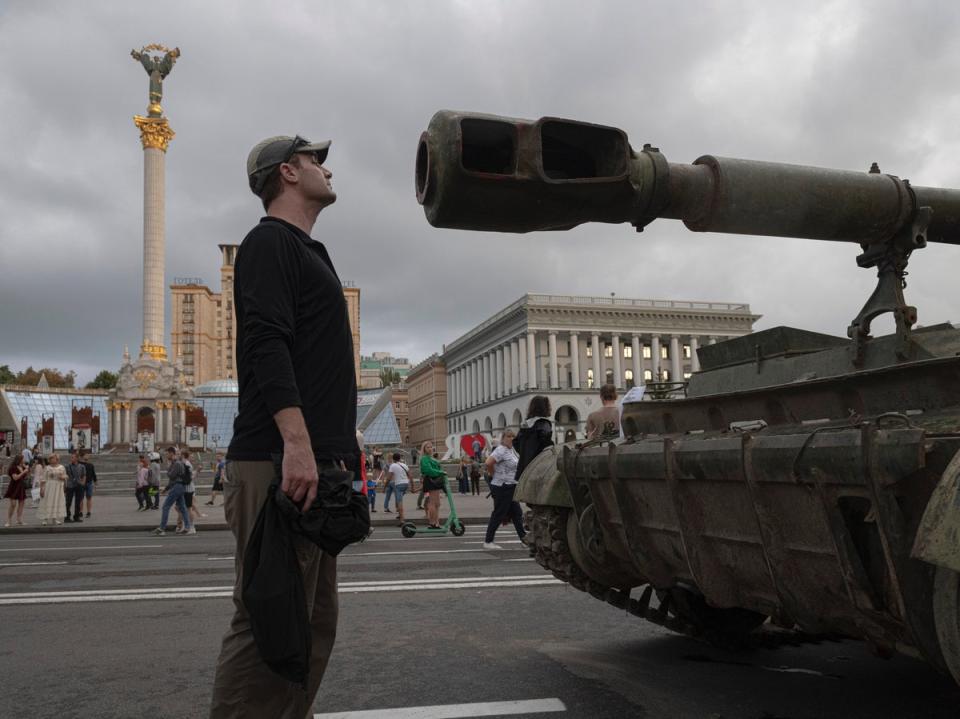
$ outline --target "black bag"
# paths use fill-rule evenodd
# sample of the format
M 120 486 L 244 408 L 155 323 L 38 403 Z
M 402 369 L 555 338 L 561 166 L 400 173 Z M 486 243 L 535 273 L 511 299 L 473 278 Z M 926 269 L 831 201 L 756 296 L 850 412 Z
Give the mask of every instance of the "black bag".
M 276 492 L 276 502 L 279 510 L 289 523 L 291 530 L 307 538 L 331 556 L 336 556 L 349 544 L 363 541 L 370 533 L 369 497 L 352 489 L 353 472 L 326 468 L 318 469 L 319 479 L 316 497 L 310 508 L 303 512 L 281 491 Z M 275 483 L 280 482 L 283 455 L 274 455 Z
M 300 567 L 288 522 L 277 506 L 276 497 L 285 495 L 277 490 L 277 483 L 272 483 L 247 544 L 243 565 L 242 600 L 249 614 L 252 632 L 261 657 L 270 669 L 287 680 L 306 687 L 311 655 L 311 634 Z
M 513 445 L 519 456 L 515 477 L 518 481 L 525 467 L 542 451 L 554 443 L 552 437 L 552 427 L 549 421 L 545 419 L 539 419 L 532 427 L 522 426 L 515 438 Z
M 438 491 L 444 489 L 444 477 L 423 477 L 422 482 L 424 491 Z

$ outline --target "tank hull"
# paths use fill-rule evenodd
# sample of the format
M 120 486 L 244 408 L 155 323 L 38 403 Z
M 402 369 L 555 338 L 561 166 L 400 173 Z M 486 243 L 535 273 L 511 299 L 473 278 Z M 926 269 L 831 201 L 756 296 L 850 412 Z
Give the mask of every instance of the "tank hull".
M 864 639 L 881 655 L 898 650 L 921 657 L 960 680 L 956 601 L 943 598 L 960 594 L 955 570 L 916 558 L 913 549 L 936 487 L 956 484 L 960 461 L 950 462 L 960 451 L 960 402 L 950 398 L 960 365 L 956 357 L 802 383 L 628 406 L 623 415 L 625 438 L 594 444 L 567 445 L 539 459 L 521 479 L 518 497 L 532 506 L 533 553 L 541 564 L 580 589 L 678 631 L 723 642 L 742 637 L 768 617 L 770 625 L 812 635 L 839 635 Z M 940 389 L 929 412 L 915 400 Z M 854 399 L 865 414 L 848 411 Z

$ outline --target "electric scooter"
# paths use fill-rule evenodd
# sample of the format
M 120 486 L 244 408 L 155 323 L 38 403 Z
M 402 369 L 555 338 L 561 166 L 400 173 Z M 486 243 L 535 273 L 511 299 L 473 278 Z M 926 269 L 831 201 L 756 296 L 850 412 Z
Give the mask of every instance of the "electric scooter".
M 450 531 L 453 535 L 458 537 L 464 535 L 466 528 L 462 521 L 458 517 L 452 496 L 449 486 L 447 477 L 444 475 L 444 490 L 448 500 L 450 513 L 445 522 L 436 528 L 424 527 L 418 527 L 413 521 L 405 521 L 401 526 L 401 532 L 404 537 L 410 538 L 418 534 L 427 535 L 443 535 Z

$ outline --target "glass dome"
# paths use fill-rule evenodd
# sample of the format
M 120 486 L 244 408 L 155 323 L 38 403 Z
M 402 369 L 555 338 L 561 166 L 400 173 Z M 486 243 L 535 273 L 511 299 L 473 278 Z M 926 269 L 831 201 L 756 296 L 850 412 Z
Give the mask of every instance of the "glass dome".
M 212 395 L 238 395 L 238 384 L 236 380 L 232 379 L 219 379 L 206 382 L 194 388 L 194 393 L 197 397 Z

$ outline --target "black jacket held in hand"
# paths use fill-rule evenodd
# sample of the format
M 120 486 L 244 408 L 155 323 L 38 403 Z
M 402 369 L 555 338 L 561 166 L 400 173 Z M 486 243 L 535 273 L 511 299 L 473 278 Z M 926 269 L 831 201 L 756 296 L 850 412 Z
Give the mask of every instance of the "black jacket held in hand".
M 311 633 L 301 572 L 294 544 L 294 538 L 286 519 L 279 510 L 275 501 L 278 485 L 272 484 L 248 541 L 244 558 L 242 600 L 249 614 L 252 632 L 261 657 L 270 669 L 287 680 L 306 687 L 311 655 Z
M 303 513 L 279 488 L 283 456 L 274 457 L 275 477 L 249 540 L 244 558 L 242 599 L 249 614 L 253 635 L 262 659 L 271 670 L 289 681 L 306 686 L 311 654 L 310 625 L 299 562 L 294 544 L 297 534 L 316 544 L 326 553 L 336 556 L 348 545 L 365 539 L 370 531 L 369 505 L 365 496 L 352 490 L 352 472 L 319 468 L 318 494 L 310 508 Z

